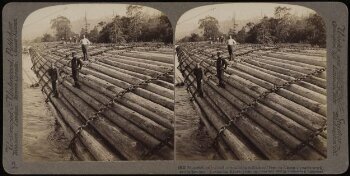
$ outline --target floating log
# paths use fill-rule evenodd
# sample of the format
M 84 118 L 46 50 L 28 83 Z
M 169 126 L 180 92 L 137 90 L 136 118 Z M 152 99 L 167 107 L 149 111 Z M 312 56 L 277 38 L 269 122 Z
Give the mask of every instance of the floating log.
M 71 145 L 74 145 L 74 153 L 79 160 L 90 161 L 95 161 L 95 159 L 81 142 L 80 139 L 77 139 L 77 142 L 76 142 Z M 67 138 L 67 139 L 71 139 L 74 137 L 74 133 L 71 128 L 67 125 L 63 119 L 63 118 L 56 109 L 52 103 L 48 102 L 48 105 L 51 111 L 54 115 L 61 127 L 62 127 L 64 134 Z
M 298 57 L 294 57 L 286 54 L 284 55 L 279 54 L 275 53 L 261 53 L 267 56 L 279 58 L 281 59 L 295 61 L 305 63 L 318 66 L 325 67 L 327 66 L 325 61 L 322 61 L 314 59 L 309 59 Z
M 222 138 L 218 138 L 217 141 L 218 150 L 223 159 L 228 160 L 236 160 L 238 159 L 230 149 Z M 197 103 L 194 103 L 195 108 L 200 111 L 198 111 L 201 120 L 207 128 L 208 133 L 210 137 L 214 139 L 216 136 L 217 132 L 215 128 L 215 127 L 212 126 L 208 119 L 208 118 L 204 112 L 203 113 L 200 107 Z
M 230 147 L 231 149 L 234 153 L 239 159 L 248 160 L 254 160 L 261 159 L 261 156 L 253 150 L 248 148 L 246 144 L 244 144 L 244 141 L 237 136 L 235 134 L 228 130 L 224 130 L 222 136 L 222 137 Z M 197 103 L 201 106 L 203 111 L 206 113 L 208 118 L 212 124 L 213 124 L 217 131 L 221 130 L 220 129 L 225 123 L 222 118 L 220 118 L 216 111 L 214 111 L 208 103 L 202 99 L 195 96 L 195 99 Z M 192 85 L 190 88 L 191 93 L 195 93 L 195 89 Z M 189 81 L 193 81 L 191 76 L 190 75 Z
M 84 130 L 82 130 L 80 134 L 80 138 L 79 139 L 86 147 L 89 151 L 97 160 L 108 161 L 120 160 L 121 158 L 113 153 L 112 153 L 110 149 L 103 144 L 98 140 L 97 141 L 95 136 L 91 134 L 91 132 Z M 51 98 L 52 103 L 56 106 L 63 118 L 64 117 L 71 117 L 69 118 L 65 118 L 64 120 L 71 128 L 75 132 L 77 129 L 82 123 L 77 119 L 73 117 L 77 117 L 72 114 L 72 113 L 60 100 L 55 98 Z M 48 94 L 50 90 L 49 91 L 47 87 L 43 90 Z M 73 138 L 69 138 L 67 139 L 71 139 Z
M 106 74 L 113 77 L 127 82 L 131 84 L 135 84 L 136 83 L 144 81 L 140 79 L 126 74 L 118 71 L 117 70 L 113 70 L 97 64 L 92 63 L 87 66 L 89 67 L 99 71 L 102 73 Z M 174 95 L 173 91 L 166 89 L 160 86 L 153 83 L 150 83 L 146 85 L 145 88 L 146 89 L 153 92 L 168 98 L 173 99 L 174 99 Z
M 326 108 L 325 101 L 318 97 L 311 97 L 315 95 L 325 95 L 326 91 L 322 90 L 321 82 L 312 82 L 322 78 L 322 77 L 310 79 L 306 79 L 300 84 L 291 86 L 286 89 L 281 89 L 275 93 L 271 93 L 256 104 L 252 110 L 248 110 L 243 119 L 252 119 L 247 123 L 243 120 L 234 123 L 233 128 L 240 131 L 245 136 L 242 141 L 249 140 L 252 145 L 252 149 L 256 149 L 268 159 L 284 159 L 284 157 L 301 144 L 314 131 L 322 127 L 326 122 Z M 185 59 L 180 69 L 185 76 L 195 67 L 195 63 L 201 63 L 202 67 L 206 68 L 211 77 L 203 83 L 204 98 L 195 98 L 196 102 L 202 99 L 209 103 L 209 106 L 204 106 L 198 103 L 199 109 L 215 108 L 217 113 L 221 112 L 220 119 L 227 120 L 250 103 L 262 93 L 273 87 L 273 84 L 281 83 L 292 80 L 292 76 L 302 76 L 306 71 L 300 72 L 301 67 L 286 66 L 257 60 L 250 62 L 243 62 L 240 66 L 247 67 L 242 70 L 238 66 L 233 69 L 229 68 L 223 76 L 223 80 L 227 83 L 224 89 L 216 86 L 217 78 L 213 77 L 216 73 L 213 61 L 207 59 L 209 55 L 197 52 L 203 56 L 196 55 L 191 51 L 190 57 L 182 47 L 178 55 L 180 62 Z M 301 150 L 295 152 L 295 154 L 287 159 L 312 159 L 317 160 L 324 159 L 327 154 L 327 142 L 324 133 L 314 139 Z M 278 143 L 272 152 L 271 147 L 264 143 L 269 140 L 272 140 L 268 143 Z M 303 97 L 306 92 L 312 93 L 307 98 Z M 190 75 L 187 82 L 193 81 L 195 79 Z M 196 85 L 192 84 L 190 90 L 195 89 Z M 290 74 L 281 72 L 289 69 Z M 262 68 L 258 66 L 263 64 L 267 67 Z M 255 134 L 257 128 L 259 128 L 259 134 Z M 212 119 L 208 119 L 212 123 L 216 123 Z M 265 140 L 262 138 L 270 136 Z M 270 78 L 265 78 L 268 74 Z M 228 142 L 225 138 L 223 142 Z M 315 65 L 313 68 L 320 67 Z M 201 62 L 203 58 L 205 62 Z M 210 51 L 215 53 L 215 50 Z M 197 46 L 192 48 L 196 49 Z
M 242 63 L 245 65 L 250 67 L 267 73 L 272 75 L 283 79 L 287 81 L 290 81 L 295 79 L 296 78 L 279 73 L 269 70 L 253 65 L 246 63 Z M 310 83 L 304 81 L 300 81 L 300 82 L 296 84 L 299 85 L 310 90 L 321 94 L 326 95 L 326 89 L 320 87 Z
M 159 149 L 156 153 L 150 152 L 157 146 L 161 144 L 164 139 L 173 134 L 173 93 L 174 85 L 160 80 L 155 80 L 154 83 L 161 83 L 164 87 L 156 84 L 149 86 L 154 90 L 159 89 L 163 91 L 155 93 L 144 88 L 150 85 L 143 85 L 132 93 L 128 93 L 122 98 L 116 99 L 113 103 L 113 107 L 102 112 L 101 119 L 94 120 L 88 128 L 84 128 L 76 140 L 73 146 L 77 146 L 75 151 L 79 158 L 83 160 L 89 160 L 87 156 L 82 155 L 84 151 L 91 154 L 91 159 L 107 161 L 115 160 L 166 159 L 173 159 L 173 142 L 169 141 L 165 146 Z M 58 90 L 61 97 L 55 98 L 50 96 L 49 99 L 62 116 L 62 122 L 67 121 L 70 126 L 73 133 L 93 114 L 119 92 L 137 82 L 129 83 L 109 76 L 100 72 L 95 69 L 84 68 L 80 75 L 81 83 L 81 89 L 77 89 L 71 86 L 73 82 L 69 75 L 71 74 L 70 65 L 70 58 L 59 60 L 67 54 L 74 50 L 79 51 L 80 47 L 74 47 L 69 49 L 62 48 L 51 52 L 45 52 L 42 56 L 35 56 L 36 51 L 32 52 L 32 58 L 37 57 L 38 65 L 34 68 L 37 72 L 39 77 L 43 77 L 40 84 L 45 85 L 44 92 L 49 95 L 51 85 L 48 74 L 45 74 L 46 70 L 50 68 L 50 63 L 56 63 L 62 72 L 61 74 L 65 75 L 65 79 L 59 78 Z M 106 47 L 102 48 L 96 47 L 91 47 L 89 52 L 90 56 L 99 55 L 106 51 L 116 49 Z M 130 68 L 136 68 L 138 72 L 146 71 L 142 64 L 134 66 L 130 63 L 126 63 Z M 96 139 L 104 143 L 109 143 L 105 148 L 98 147 L 94 150 Z M 160 95 L 165 92 L 171 92 L 172 100 L 168 97 Z M 143 81 L 143 79 L 130 77 L 130 80 L 136 80 Z M 161 73 L 153 68 L 152 73 Z M 103 79 L 109 81 L 114 80 L 113 85 Z M 113 154 L 105 157 L 104 153 L 109 153 Z M 149 100 L 158 100 L 157 104 Z M 99 154 L 96 150 L 103 150 Z M 90 65 L 87 61 L 83 64 Z M 141 94 L 143 98 L 135 94 Z
M 173 64 L 174 62 L 174 61 L 173 57 L 162 57 L 158 56 L 158 57 L 153 56 L 149 56 L 139 53 L 127 53 L 123 52 L 125 53 L 119 53 L 119 55 L 132 57 L 137 58 L 145 59 L 146 60 L 150 60 L 162 62 L 170 64 Z
M 277 126 L 270 122 L 259 114 L 254 111 L 248 111 L 248 115 L 262 126 L 265 126 L 268 131 L 272 134 L 277 135 L 278 138 L 286 144 L 287 144 L 292 148 L 294 148 L 300 144 L 301 142 L 294 137 L 284 131 Z M 212 86 L 207 87 L 205 83 L 203 89 L 205 90 L 209 88 L 209 87 L 213 87 L 210 89 L 205 92 L 210 96 L 210 93 L 212 97 L 217 97 L 212 94 L 213 92 L 218 92 L 223 93 L 223 97 L 227 98 L 227 100 L 230 100 L 234 102 L 232 104 L 239 108 L 242 109 L 244 105 L 239 105 L 237 106 L 237 102 L 239 104 L 240 100 L 239 100 L 228 93 L 224 93 L 222 89 L 218 88 L 212 84 L 208 83 Z M 306 149 L 303 154 L 305 156 L 314 159 L 320 159 L 324 158 L 321 155 L 309 148 L 306 152 Z M 221 101 L 220 106 L 221 107 L 225 104 L 221 103 L 226 101 Z M 289 128 L 292 124 L 288 124 L 288 125 L 284 127 Z M 228 113 L 225 115 L 232 114 L 237 114 L 237 112 L 235 113 Z M 306 134 L 302 134 L 305 136 L 310 134 L 310 132 Z M 276 158 L 282 158 L 283 154 L 280 156 Z M 266 146 L 264 150 L 269 150 Z M 276 118 L 276 114 L 272 115 Z M 216 91 L 212 88 L 215 87 Z M 268 156 L 268 157 L 272 157 L 273 155 L 272 156 Z M 266 114 L 267 116 L 270 114 Z M 286 122 L 282 122 L 280 123 L 284 123 Z M 263 152 L 266 153 L 266 151 Z M 236 127 L 239 128 L 241 127 Z
M 320 113 L 321 114 L 325 114 L 326 112 L 326 106 L 322 106 L 321 104 L 305 98 L 289 91 L 284 89 L 280 89 L 277 93 L 278 94 L 297 103 L 313 110 Z M 233 83 L 234 82 L 233 77 L 237 78 L 242 77 L 245 81 L 247 80 L 251 81 L 255 83 L 259 86 L 252 86 L 252 90 L 256 89 L 260 89 L 263 90 L 259 92 L 262 93 L 268 89 L 272 88 L 273 86 L 274 85 L 266 81 L 262 81 L 261 79 L 257 79 L 257 78 L 246 73 L 241 72 L 237 70 L 232 70 L 231 68 L 233 74 L 227 77 L 224 73 L 223 78 L 223 80 L 229 83 Z M 214 74 L 216 73 L 214 67 L 210 67 L 210 65 L 208 65 L 206 61 L 201 63 L 203 64 L 202 65 Z M 198 58 L 192 57 L 198 62 L 200 62 Z M 265 90 L 261 89 L 261 87 L 260 86 L 262 86 L 262 88 L 266 88 Z M 295 111 L 300 111 L 300 109 Z M 307 110 L 305 109 L 305 111 L 309 111 Z M 239 77 L 235 76 L 238 75 Z M 286 105 L 289 106 L 289 104 Z M 310 113 L 309 116 L 311 115 Z

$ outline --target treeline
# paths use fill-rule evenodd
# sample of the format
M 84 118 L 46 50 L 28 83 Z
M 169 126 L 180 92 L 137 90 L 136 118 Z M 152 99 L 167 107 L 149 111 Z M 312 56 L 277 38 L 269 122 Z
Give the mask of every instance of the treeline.
M 45 34 L 41 37 L 41 41 L 45 42 L 66 40 L 64 41 L 75 40 L 81 38 L 84 34 L 91 42 L 98 43 L 113 43 L 136 42 L 163 42 L 168 44 L 173 42 L 173 32 L 171 24 L 167 17 L 163 14 L 158 15 L 154 16 L 150 16 L 143 12 L 143 7 L 134 5 L 128 5 L 126 16 L 121 16 L 117 15 L 109 22 L 101 21 L 89 31 L 83 27 L 79 34 L 72 32 L 71 28 L 71 24 L 68 18 L 61 16 L 51 20 L 51 28 L 55 30 L 55 37 L 49 34 Z
M 203 19 L 199 20 L 200 27 L 198 28 L 203 29 L 203 36 L 193 33 L 189 36 L 183 38 L 179 42 L 191 42 L 213 40 L 217 40 L 218 37 L 223 37 L 227 39 L 230 34 L 237 42 L 242 43 L 272 44 L 281 43 L 307 43 L 312 45 L 316 45 L 320 47 L 326 47 L 326 35 L 325 24 L 321 16 L 315 13 L 311 14 L 306 17 L 299 17 L 290 14 L 291 8 L 283 7 L 275 7 L 274 17 L 265 17 L 255 24 L 250 22 L 237 31 L 235 27 L 230 29 L 227 34 L 223 34 L 219 29 L 218 20 L 213 17 L 208 16 Z

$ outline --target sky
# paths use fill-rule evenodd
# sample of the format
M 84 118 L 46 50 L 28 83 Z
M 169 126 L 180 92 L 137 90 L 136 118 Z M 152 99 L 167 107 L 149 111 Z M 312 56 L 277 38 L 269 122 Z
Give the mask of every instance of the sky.
M 298 16 L 305 15 L 315 12 L 313 10 L 302 6 L 294 5 L 283 4 L 273 3 L 224 3 L 226 4 L 211 5 L 203 6 L 192 9 L 184 13 L 180 18 L 177 23 L 176 28 L 176 33 L 180 32 L 183 33 L 190 32 L 199 26 L 198 21 L 203 18 L 209 15 L 216 18 L 219 22 L 226 20 L 232 20 L 234 15 L 236 20 L 248 20 L 254 18 L 260 18 L 264 16 L 272 17 L 274 15 L 274 11 L 275 7 L 279 6 L 283 6 L 291 8 L 291 14 L 294 14 Z
M 23 25 L 23 39 L 32 39 L 36 37 L 41 36 L 45 33 L 51 32 L 50 26 L 50 22 L 52 18 L 53 19 L 58 16 L 64 16 L 73 21 L 85 18 L 85 11 L 87 15 L 87 19 L 98 19 L 108 17 L 112 17 L 114 13 L 115 15 L 126 16 L 126 8 L 129 4 L 70 4 L 68 5 L 57 5 L 43 8 L 33 12 L 27 17 Z M 147 7 L 143 6 L 143 11 L 151 15 L 158 14 L 161 12 L 152 8 Z

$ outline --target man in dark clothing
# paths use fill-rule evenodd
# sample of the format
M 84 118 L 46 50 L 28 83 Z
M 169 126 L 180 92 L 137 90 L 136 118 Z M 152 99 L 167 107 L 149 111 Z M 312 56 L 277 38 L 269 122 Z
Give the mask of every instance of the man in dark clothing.
M 203 73 L 202 69 L 199 64 L 198 62 L 196 66 L 194 69 L 194 75 L 196 76 L 197 88 L 197 92 L 198 92 L 200 97 L 204 96 L 203 95 L 202 89 L 201 86 L 202 76 L 203 78 Z
M 219 82 L 218 86 L 222 87 L 224 88 L 225 86 L 222 79 L 222 74 L 224 73 L 224 69 L 226 69 L 228 65 L 227 61 L 223 58 L 221 57 L 221 53 L 219 52 L 218 51 L 217 56 L 218 57 L 216 63 L 217 76 L 219 80 Z
M 58 71 L 54 64 L 52 63 L 50 68 L 48 69 L 48 73 L 50 77 L 52 86 L 53 96 L 54 97 L 58 97 L 57 86 L 56 88 L 56 83 L 58 79 Z
M 75 84 L 74 87 L 80 88 L 80 86 L 78 80 L 79 75 L 79 71 L 82 67 L 83 64 L 82 63 L 80 59 L 76 57 L 76 52 L 72 52 L 71 68 L 72 70 L 72 76 Z

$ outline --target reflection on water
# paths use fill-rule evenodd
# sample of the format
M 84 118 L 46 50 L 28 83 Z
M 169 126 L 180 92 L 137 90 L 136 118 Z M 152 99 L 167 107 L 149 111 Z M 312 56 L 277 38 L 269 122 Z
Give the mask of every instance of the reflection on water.
M 37 79 L 35 81 L 35 75 L 30 68 L 32 65 L 29 55 L 23 55 L 22 64 L 22 86 L 23 108 L 23 137 L 22 141 L 23 149 L 23 159 L 26 161 L 54 161 L 71 160 L 71 155 L 70 150 L 67 148 L 69 141 L 65 138 L 61 128 L 56 124 L 54 117 L 49 110 L 49 108 L 45 102 L 45 97 L 42 93 L 40 87 L 32 88 L 29 86 L 34 83 Z

